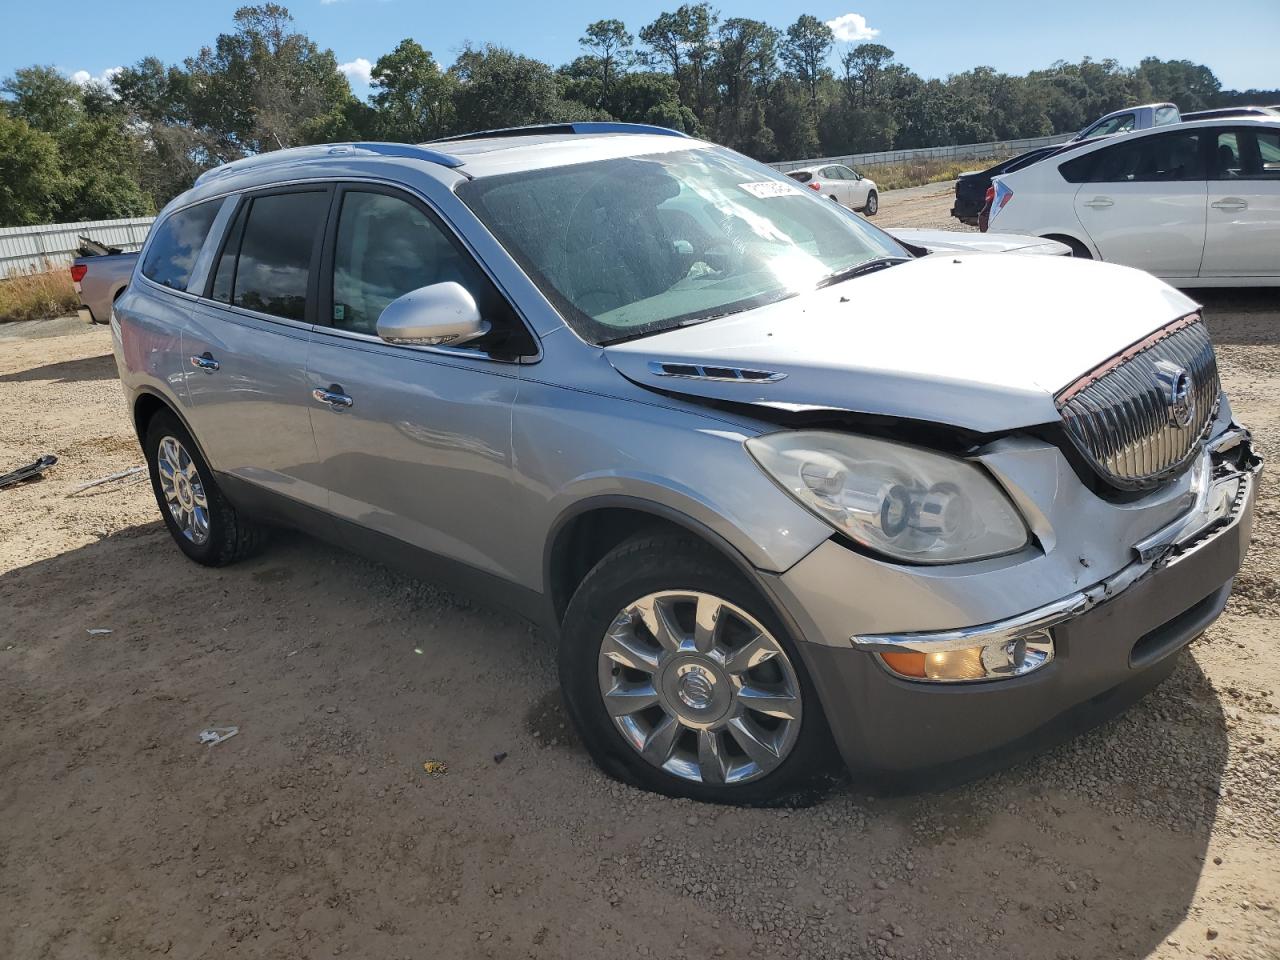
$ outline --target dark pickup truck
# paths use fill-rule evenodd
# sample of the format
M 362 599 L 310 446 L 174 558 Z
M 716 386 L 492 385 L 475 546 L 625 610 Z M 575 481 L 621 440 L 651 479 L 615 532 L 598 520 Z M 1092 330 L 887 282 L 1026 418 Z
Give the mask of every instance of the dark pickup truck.
M 1082 146 L 1098 138 L 1074 141 L 1037 148 L 1000 162 L 984 170 L 962 173 L 957 179 L 955 189 L 955 202 L 950 212 L 953 217 L 968 225 L 978 226 L 980 214 L 985 204 L 987 191 L 992 185 L 993 177 L 1018 170 L 1060 153 Z

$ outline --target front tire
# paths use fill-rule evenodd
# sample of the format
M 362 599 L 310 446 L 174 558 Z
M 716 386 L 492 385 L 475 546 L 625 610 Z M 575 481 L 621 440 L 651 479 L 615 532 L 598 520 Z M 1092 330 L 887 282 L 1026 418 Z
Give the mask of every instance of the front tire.
M 205 566 L 223 566 L 248 556 L 260 548 L 265 536 L 262 528 L 241 516 L 224 495 L 190 434 L 174 414 L 161 410 L 152 417 L 145 434 L 144 449 L 153 490 L 164 522 L 179 548 L 192 560 Z
M 710 546 L 688 534 L 657 533 L 628 540 L 606 555 L 581 583 L 569 604 L 562 629 L 559 660 L 561 686 L 571 718 L 594 760 L 610 776 L 644 789 L 703 801 L 757 805 L 786 802 L 809 790 L 831 769 L 834 751 L 817 696 L 791 636 L 755 588 Z
M 878 212 L 878 195 L 876 191 L 871 191 L 868 196 L 867 201 L 864 207 L 864 212 L 867 217 L 874 217 Z

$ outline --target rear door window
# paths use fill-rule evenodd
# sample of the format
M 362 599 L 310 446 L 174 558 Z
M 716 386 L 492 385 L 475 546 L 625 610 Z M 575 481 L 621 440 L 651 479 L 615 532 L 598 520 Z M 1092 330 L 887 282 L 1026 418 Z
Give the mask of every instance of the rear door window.
M 244 202 L 228 234 L 228 240 L 214 275 L 211 290 L 213 298 L 250 310 L 299 321 L 305 320 L 307 300 L 314 259 L 319 248 L 331 195 L 325 189 L 253 196 Z
M 200 203 L 176 212 L 169 216 L 159 225 L 148 247 L 141 271 L 144 276 L 157 283 L 175 289 L 185 291 L 193 268 L 221 205 L 221 199 Z
M 1205 179 L 1200 155 L 1198 134 L 1192 133 L 1170 133 L 1133 140 L 1100 149 L 1061 164 L 1059 170 L 1069 183 L 1113 183 L 1183 181 Z
M 1240 129 L 1219 131 L 1216 136 L 1216 148 L 1211 159 L 1213 172 L 1212 180 L 1280 180 L 1280 130 L 1249 128 Z

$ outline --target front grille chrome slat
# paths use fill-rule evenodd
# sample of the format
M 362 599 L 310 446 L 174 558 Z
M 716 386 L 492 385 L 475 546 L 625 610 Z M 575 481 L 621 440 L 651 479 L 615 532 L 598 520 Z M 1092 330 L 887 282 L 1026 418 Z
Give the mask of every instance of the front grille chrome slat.
M 1094 370 L 1058 394 L 1057 405 L 1068 435 L 1078 450 L 1107 482 L 1122 489 L 1150 489 L 1181 470 L 1193 459 L 1216 415 L 1221 387 L 1213 347 L 1201 318 L 1193 314 L 1172 324 Z M 1181 392 L 1190 403 L 1190 417 L 1179 423 L 1177 396 Z M 1182 382 L 1179 371 L 1188 379 Z

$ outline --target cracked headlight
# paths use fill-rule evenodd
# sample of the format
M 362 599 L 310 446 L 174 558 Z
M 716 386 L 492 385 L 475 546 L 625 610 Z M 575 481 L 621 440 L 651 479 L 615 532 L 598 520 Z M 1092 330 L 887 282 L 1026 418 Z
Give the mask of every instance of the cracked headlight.
M 768 474 L 803 505 L 853 541 L 894 559 L 916 563 L 949 563 L 981 559 L 1018 551 L 1028 544 L 1027 527 L 1010 500 L 983 469 L 964 460 L 886 440 L 826 431 L 792 431 L 748 439 L 746 448 Z

